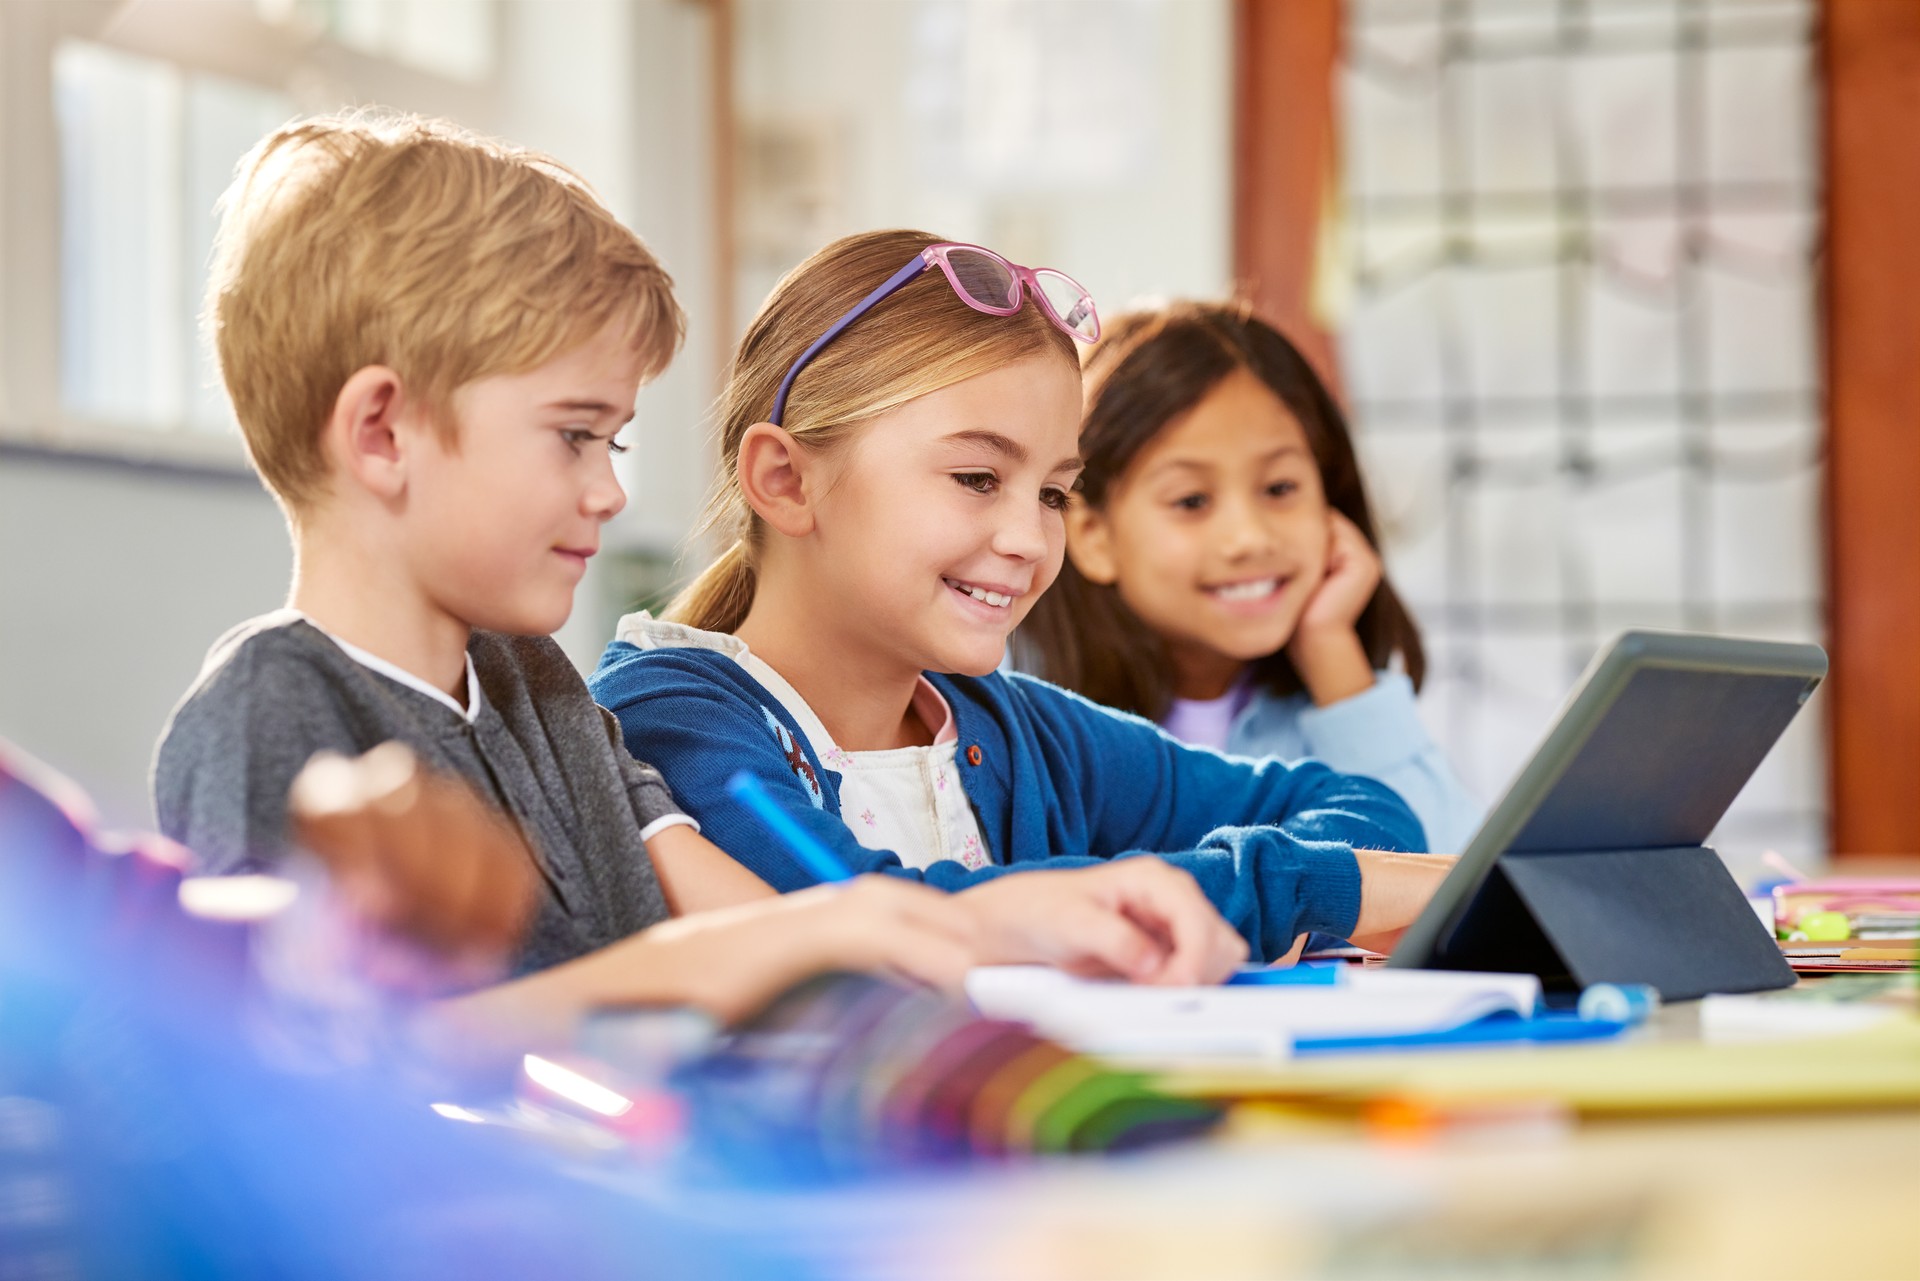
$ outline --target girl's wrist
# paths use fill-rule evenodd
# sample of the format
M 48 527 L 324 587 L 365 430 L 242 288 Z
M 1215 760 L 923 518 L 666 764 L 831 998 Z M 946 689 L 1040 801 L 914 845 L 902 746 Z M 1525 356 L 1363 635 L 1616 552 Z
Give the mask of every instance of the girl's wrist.
M 1364 692 L 1373 686 L 1375 677 L 1372 665 L 1352 625 L 1340 625 L 1322 629 L 1298 631 L 1287 647 L 1288 656 L 1315 706 L 1325 707 Z
M 1361 904 L 1351 938 L 1365 946 L 1380 944 L 1375 950 L 1387 950 L 1403 931 L 1415 920 L 1458 859 L 1454 854 L 1399 853 L 1358 849 L 1353 852 L 1361 874 Z

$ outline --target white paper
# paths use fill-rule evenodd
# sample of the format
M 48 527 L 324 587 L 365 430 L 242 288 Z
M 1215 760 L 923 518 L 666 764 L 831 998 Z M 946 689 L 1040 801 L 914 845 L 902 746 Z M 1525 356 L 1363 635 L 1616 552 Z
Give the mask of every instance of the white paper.
M 983 1016 L 1020 1021 L 1080 1052 L 1115 1057 L 1160 1059 L 1285 1058 L 1296 1040 L 1309 1037 L 1404 1034 L 1446 1029 L 1501 1011 L 1531 1013 L 1539 997 L 1539 981 L 1531 975 L 1351 968 L 1341 970 L 1336 984 L 1161 987 L 1082 979 L 1042 966 L 978 967 L 967 976 L 967 995 Z

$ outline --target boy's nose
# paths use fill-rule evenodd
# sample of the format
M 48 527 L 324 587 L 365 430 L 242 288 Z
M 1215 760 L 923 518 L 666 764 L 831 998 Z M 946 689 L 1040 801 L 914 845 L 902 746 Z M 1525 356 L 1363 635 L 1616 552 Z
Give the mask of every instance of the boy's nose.
M 613 519 L 627 504 L 627 496 L 616 475 L 611 456 L 597 473 L 583 498 L 583 510 L 603 521 Z

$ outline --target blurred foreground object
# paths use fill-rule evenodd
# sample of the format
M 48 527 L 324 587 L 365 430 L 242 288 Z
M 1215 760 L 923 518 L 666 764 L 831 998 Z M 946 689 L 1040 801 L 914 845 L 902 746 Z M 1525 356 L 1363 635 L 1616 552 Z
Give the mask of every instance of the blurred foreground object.
M 287 1072 L 257 1053 L 247 1027 L 251 923 L 190 914 L 179 899 L 185 858 L 167 842 L 101 838 L 78 791 L 0 742 L 0 1276 L 81 1278 L 139 1276 L 215 1278 L 793 1276 L 797 1271 L 574 1177 L 541 1152 L 485 1129 L 451 1122 L 411 1095 L 405 1066 L 383 1061 L 357 1068 Z
M 334 887 L 356 918 L 447 967 L 443 979 L 455 986 L 473 986 L 505 973 L 535 909 L 536 872 L 528 843 L 507 817 L 489 807 L 467 783 L 427 771 L 406 746 L 389 741 L 354 759 L 331 753 L 318 753 L 294 780 L 288 801 L 294 841 L 324 864 Z M 391 964 L 383 972 L 394 985 L 410 986 Z

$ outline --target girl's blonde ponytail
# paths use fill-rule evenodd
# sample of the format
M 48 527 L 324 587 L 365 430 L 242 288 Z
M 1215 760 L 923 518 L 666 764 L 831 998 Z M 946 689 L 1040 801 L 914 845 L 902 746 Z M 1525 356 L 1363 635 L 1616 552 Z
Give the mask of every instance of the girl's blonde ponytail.
M 685 588 L 669 603 L 662 616 L 664 620 L 710 631 L 733 632 L 745 618 L 755 597 L 756 574 L 749 545 L 744 537 L 737 538 Z

